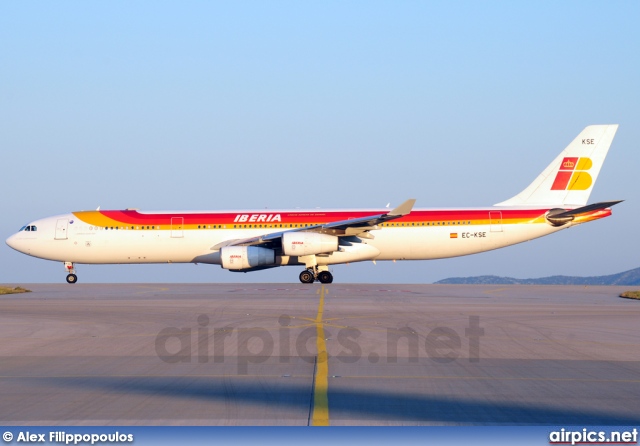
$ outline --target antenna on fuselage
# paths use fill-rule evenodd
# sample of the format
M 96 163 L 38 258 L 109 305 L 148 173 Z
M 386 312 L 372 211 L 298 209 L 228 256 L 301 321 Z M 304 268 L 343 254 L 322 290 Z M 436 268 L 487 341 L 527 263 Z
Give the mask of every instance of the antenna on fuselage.
M 100 206 L 98 206 L 96 210 L 97 211 L 101 210 L 100 209 Z

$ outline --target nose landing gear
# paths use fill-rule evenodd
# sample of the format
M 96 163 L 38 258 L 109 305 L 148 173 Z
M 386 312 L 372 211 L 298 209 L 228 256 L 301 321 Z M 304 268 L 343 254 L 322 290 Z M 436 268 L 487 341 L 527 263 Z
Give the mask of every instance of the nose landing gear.
M 75 271 L 74 264 L 71 262 L 64 262 L 65 268 L 68 272 L 69 273 L 66 277 L 66 279 L 67 283 L 71 284 L 75 284 L 76 283 L 78 279 L 76 273 L 75 275 Z

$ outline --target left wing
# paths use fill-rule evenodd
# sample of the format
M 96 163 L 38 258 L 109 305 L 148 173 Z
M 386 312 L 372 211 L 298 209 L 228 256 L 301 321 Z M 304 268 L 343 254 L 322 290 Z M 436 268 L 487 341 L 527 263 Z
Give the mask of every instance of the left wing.
M 278 244 L 284 233 L 291 232 L 299 232 L 304 231 L 328 234 L 338 236 L 359 236 L 363 238 L 374 238 L 367 232 L 372 230 L 379 229 L 377 225 L 381 223 L 402 217 L 410 213 L 415 203 L 416 199 L 409 199 L 389 212 L 355 219 L 345 220 L 284 231 L 271 233 L 244 239 L 234 239 L 225 241 L 215 245 L 210 249 L 215 251 L 227 246 L 245 246 L 268 245 Z

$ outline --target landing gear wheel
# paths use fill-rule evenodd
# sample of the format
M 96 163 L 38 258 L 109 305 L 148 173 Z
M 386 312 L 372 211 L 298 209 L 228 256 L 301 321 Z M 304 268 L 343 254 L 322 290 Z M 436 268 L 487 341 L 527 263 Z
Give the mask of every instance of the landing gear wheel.
M 318 275 L 318 279 L 321 283 L 326 284 L 332 283 L 333 282 L 333 278 L 332 274 L 328 271 L 321 271 Z
M 74 274 L 68 274 L 66 278 L 66 281 L 70 284 L 75 284 L 77 281 L 77 276 Z
M 299 280 L 303 283 L 312 283 L 316 280 L 312 272 L 308 270 L 305 270 L 301 272 L 299 276 Z

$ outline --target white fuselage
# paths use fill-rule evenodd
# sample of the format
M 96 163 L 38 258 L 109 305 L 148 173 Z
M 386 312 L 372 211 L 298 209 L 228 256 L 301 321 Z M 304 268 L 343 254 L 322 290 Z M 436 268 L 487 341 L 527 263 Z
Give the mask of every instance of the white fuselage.
M 215 225 L 196 229 L 176 228 L 169 225 L 153 225 L 153 229 L 131 229 L 131 225 L 101 226 L 80 220 L 75 213 L 40 219 L 29 225 L 37 227 L 36 231 L 19 231 L 6 241 L 12 248 L 32 256 L 49 260 L 89 264 L 168 263 L 200 263 L 221 264 L 218 251 L 211 248 L 226 240 L 248 238 L 282 230 L 277 224 L 256 228 L 234 228 L 232 224 Z M 500 248 L 543 236 L 571 226 L 571 223 L 557 228 L 544 221 L 545 209 L 535 210 L 536 217 L 505 219 L 492 222 L 488 217 L 490 210 L 448 210 L 452 213 L 440 221 L 428 215 L 444 212 L 440 210 L 417 210 L 410 214 L 423 214 L 416 221 L 406 218 L 382 225 L 376 230 L 371 231 L 372 239 L 360 239 L 336 252 L 317 256 L 318 264 L 325 265 L 367 260 L 425 260 L 467 255 Z M 488 218 L 463 219 L 451 217 L 456 213 L 485 212 Z M 303 263 L 291 256 L 277 255 L 275 266 Z M 69 222 L 63 232 L 56 226 L 65 220 Z M 501 210 L 505 214 L 522 210 Z M 165 220 L 170 221 L 170 213 Z

